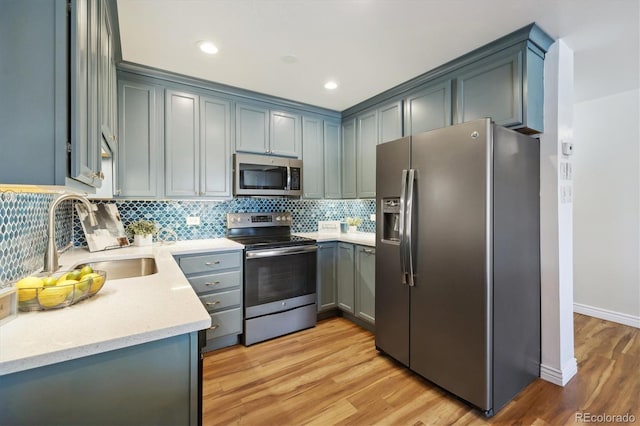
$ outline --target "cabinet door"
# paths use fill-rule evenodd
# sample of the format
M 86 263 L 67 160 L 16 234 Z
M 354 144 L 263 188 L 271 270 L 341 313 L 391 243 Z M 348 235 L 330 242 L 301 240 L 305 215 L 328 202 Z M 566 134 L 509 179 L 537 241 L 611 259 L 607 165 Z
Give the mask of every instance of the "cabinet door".
M 341 198 L 341 180 L 342 172 L 341 168 L 340 141 L 340 122 L 324 121 L 324 198 Z
M 160 144 L 157 120 L 156 101 L 159 89 L 154 86 L 121 80 L 118 82 L 119 124 L 118 163 L 118 188 L 115 195 L 153 197 L 158 195 L 158 162 Z
M 357 198 L 375 197 L 376 159 L 376 146 L 378 142 L 378 118 L 377 109 L 357 117 L 357 169 Z
M 411 135 L 431 130 L 448 126 L 452 124 L 451 103 L 451 81 L 449 80 L 442 83 L 431 85 L 406 98 L 405 127 L 405 135 Z
M 117 108 L 115 94 L 116 90 L 114 86 L 115 80 L 114 43 L 110 16 L 108 10 L 107 1 L 100 1 L 100 10 L 98 43 L 99 47 L 98 62 L 98 100 L 99 132 L 106 141 L 110 143 L 115 142 L 115 112 Z
M 495 54 L 483 60 L 463 68 L 458 75 L 457 82 L 457 109 L 458 113 L 457 122 L 460 123 L 483 117 L 489 117 L 497 124 L 505 126 L 516 126 L 522 123 L 523 96 L 522 91 L 522 51 L 518 48 Z
M 356 198 L 356 119 L 349 119 L 342 124 L 342 138 L 341 153 L 342 160 L 341 164 L 342 172 L 342 198 Z
M 324 165 L 323 128 L 323 120 L 311 117 L 303 117 L 303 136 L 302 140 L 303 146 L 303 189 L 305 198 L 323 198 L 324 194 Z
M 101 165 L 101 142 L 99 138 L 98 113 L 98 64 L 97 60 L 98 52 L 98 0 L 75 0 L 71 6 L 71 39 L 70 60 L 71 76 L 70 80 L 71 94 L 70 98 L 71 110 L 71 139 L 70 176 L 79 181 L 95 187 L 101 187 L 100 169 Z
M 170 197 L 191 196 L 200 195 L 199 172 L 199 99 L 197 95 L 167 90 L 165 94 L 165 194 Z
M 356 292 L 356 315 L 362 319 L 371 323 L 375 323 L 375 249 L 361 246 L 357 246 L 356 251 L 356 282 L 355 286 Z
M 337 243 L 318 243 L 317 262 L 317 310 L 321 311 L 337 307 L 336 298 L 336 265 Z
M 230 103 L 225 100 L 207 97 L 200 97 L 200 187 L 201 195 L 216 197 L 231 197 L 231 186 L 232 164 Z
M 379 121 L 379 128 L 378 133 L 379 139 L 378 143 L 382 143 L 395 140 L 401 138 L 403 129 L 402 116 L 402 102 L 398 101 L 380 108 L 378 109 Z
M 269 110 L 263 107 L 241 104 L 236 104 L 236 151 L 241 151 L 258 153 L 263 154 L 269 152 Z
M 344 243 L 338 243 L 337 280 L 338 297 L 337 299 L 339 308 L 347 312 L 355 313 L 354 304 L 355 300 L 354 263 L 354 247 L 352 244 Z
M 270 144 L 269 153 L 277 155 L 301 158 L 301 115 L 278 111 L 270 111 Z

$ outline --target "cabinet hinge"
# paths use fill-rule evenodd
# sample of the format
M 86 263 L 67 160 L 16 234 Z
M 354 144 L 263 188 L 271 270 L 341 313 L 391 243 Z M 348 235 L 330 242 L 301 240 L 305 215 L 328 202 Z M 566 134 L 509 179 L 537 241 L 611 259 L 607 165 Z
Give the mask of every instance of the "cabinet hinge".
M 71 153 L 72 151 L 72 146 L 70 142 L 67 142 L 67 153 Z
M 72 9 L 71 1 L 69 1 L 71 0 L 67 1 L 67 12 L 70 13 Z

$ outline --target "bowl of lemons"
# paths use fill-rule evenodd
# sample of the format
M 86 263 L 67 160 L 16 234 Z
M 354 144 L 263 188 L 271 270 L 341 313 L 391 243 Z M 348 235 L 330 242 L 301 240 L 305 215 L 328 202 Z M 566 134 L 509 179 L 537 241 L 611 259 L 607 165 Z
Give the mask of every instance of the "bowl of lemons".
M 19 310 L 24 311 L 44 310 L 61 308 L 71 305 L 94 295 L 103 287 L 106 280 L 106 271 L 94 270 L 88 265 L 83 267 L 84 268 L 50 274 L 36 274 L 17 281 L 15 285 L 17 290 Z

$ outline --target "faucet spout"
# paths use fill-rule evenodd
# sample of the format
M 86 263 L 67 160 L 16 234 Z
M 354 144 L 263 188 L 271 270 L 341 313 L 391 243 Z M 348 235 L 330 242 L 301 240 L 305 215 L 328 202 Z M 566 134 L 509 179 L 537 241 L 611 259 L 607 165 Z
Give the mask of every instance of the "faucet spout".
M 58 206 L 63 202 L 69 200 L 76 200 L 82 202 L 86 207 L 88 211 L 91 225 L 95 225 L 95 216 L 93 212 L 93 205 L 84 197 L 80 195 L 69 193 L 61 195 L 54 200 L 49 207 L 48 214 L 48 237 L 46 249 L 44 257 L 44 272 L 51 273 L 59 269 L 58 258 L 58 251 L 56 246 L 55 223 L 55 212 Z

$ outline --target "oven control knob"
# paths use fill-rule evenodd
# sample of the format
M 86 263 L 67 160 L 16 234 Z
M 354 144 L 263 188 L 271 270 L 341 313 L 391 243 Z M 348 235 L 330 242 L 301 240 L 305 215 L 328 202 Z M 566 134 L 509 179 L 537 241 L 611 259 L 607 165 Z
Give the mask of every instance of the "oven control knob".
M 276 221 L 280 221 L 283 219 L 279 216 L 277 216 L 276 219 Z

